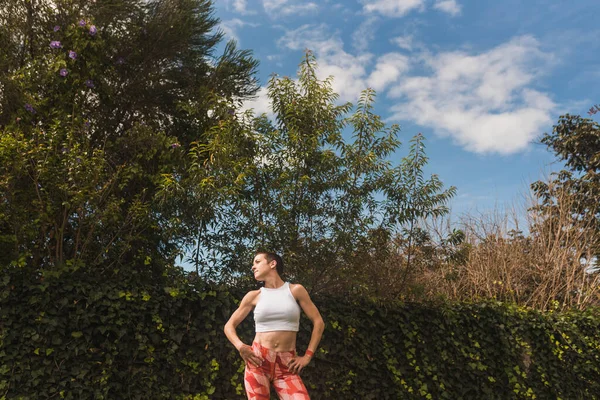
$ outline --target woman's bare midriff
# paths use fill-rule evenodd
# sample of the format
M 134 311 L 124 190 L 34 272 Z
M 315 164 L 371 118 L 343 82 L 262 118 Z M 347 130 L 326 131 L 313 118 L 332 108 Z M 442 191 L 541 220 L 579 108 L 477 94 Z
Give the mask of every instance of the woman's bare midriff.
M 296 347 L 296 342 L 297 332 L 293 331 L 272 331 L 268 332 L 257 332 L 253 341 L 258 343 L 265 348 L 279 352 L 293 351 Z

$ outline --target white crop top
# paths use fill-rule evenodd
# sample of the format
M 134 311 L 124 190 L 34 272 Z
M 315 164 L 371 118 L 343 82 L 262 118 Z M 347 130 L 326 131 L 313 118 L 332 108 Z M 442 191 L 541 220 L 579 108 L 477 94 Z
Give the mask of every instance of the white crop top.
M 257 304 L 254 310 L 255 332 L 281 331 L 299 331 L 300 308 L 290 289 L 289 283 L 285 282 L 280 288 L 261 288 Z

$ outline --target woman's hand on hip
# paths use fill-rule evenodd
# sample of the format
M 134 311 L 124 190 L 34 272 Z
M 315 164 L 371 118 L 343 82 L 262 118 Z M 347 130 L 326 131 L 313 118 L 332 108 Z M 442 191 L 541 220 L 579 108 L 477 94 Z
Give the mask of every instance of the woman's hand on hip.
M 287 366 L 290 372 L 295 374 L 299 374 L 302 370 L 305 367 L 309 364 L 311 360 L 310 356 L 304 355 L 306 356 L 298 357 L 294 357 L 288 362 Z
M 262 363 L 263 362 L 263 358 L 255 354 L 251 346 L 245 345 L 243 345 L 239 350 L 240 355 L 244 361 L 248 364 L 250 364 L 255 367 L 259 367 Z

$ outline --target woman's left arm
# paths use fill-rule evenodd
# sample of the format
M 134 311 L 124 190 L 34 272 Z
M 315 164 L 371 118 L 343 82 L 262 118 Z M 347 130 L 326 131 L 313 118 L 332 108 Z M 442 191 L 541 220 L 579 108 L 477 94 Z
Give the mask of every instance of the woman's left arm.
M 313 326 L 310 343 L 306 352 L 302 357 L 296 357 L 290 361 L 288 367 L 292 373 L 299 373 L 305 366 L 309 364 L 316 351 L 324 330 L 325 325 L 319 311 L 311 299 L 306 289 L 301 284 L 296 284 L 291 289 L 292 293 L 298 302 L 303 311 L 312 322 Z

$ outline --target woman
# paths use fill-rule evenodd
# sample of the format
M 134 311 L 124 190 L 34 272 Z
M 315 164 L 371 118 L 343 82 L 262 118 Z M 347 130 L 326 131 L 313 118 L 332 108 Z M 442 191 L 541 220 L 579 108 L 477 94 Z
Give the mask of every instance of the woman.
M 299 284 L 290 284 L 282 280 L 283 262 L 280 256 L 273 253 L 260 251 L 256 253 L 253 262 L 252 271 L 256 280 L 265 282 L 263 288 L 246 293 L 238 308 L 231 316 L 224 328 L 225 335 L 239 352 L 246 365 L 244 379 L 248 399 L 270 399 L 270 386 L 272 383 L 280 400 L 299 400 L 310 399 L 306 388 L 299 375 L 303 368 L 309 364 L 321 339 L 324 328 L 324 322 L 317 308 L 314 304 L 305 288 Z M 299 329 L 300 307 L 313 323 L 312 335 L 308 348 L 301 358 L 295 354 L 297 333 Z M 252 346 L 242 343 L 236 332 L 236 328 L 253 309 L 256 333 Z

